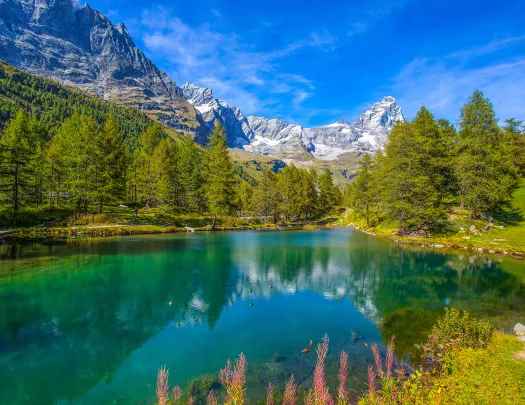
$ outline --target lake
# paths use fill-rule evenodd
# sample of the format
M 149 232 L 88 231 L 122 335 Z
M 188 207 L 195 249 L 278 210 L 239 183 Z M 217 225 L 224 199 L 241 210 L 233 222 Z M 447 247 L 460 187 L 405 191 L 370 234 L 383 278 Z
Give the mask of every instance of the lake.
M 315 231 L 203 233 L 60 241 L 0 246 L 0 404 L 151 404 L 155 401 L 156 373 L 161 364 L 170 368 L 170 383 L 187 387 L 190 381 L 206 374 L 215 377 L 228 358 L 233 359 L 243 351 L 248 361 L 248 397 L 263 397 L 268 381 L 282 387 L 290 374 L 302 375 L 308 388 L 315 359 L 314 350 L 302 360 L 301 351 L 312 339 L 316 345 L 327 333 L 330 345 L 327 369 L 329 383 L 334 389 L 338 352 L 344 348 L 350 354 L 350 384 L 355 395 L 366 389 L 366 366 L 373 358 L 365 344 L 377 343 L 383 348 L 392 335 L 396 336 L 396 357 L 409 362 L 417 358 L 415 344 L 424 341 L 433 323 L 446 306 L 464 309 L 492 320 L 498 328 L 510 331 L 515 322 L 525 322 L 525 263 L 516 259 L 468 252 L 450 252 L 402 246 L 348 229 Z

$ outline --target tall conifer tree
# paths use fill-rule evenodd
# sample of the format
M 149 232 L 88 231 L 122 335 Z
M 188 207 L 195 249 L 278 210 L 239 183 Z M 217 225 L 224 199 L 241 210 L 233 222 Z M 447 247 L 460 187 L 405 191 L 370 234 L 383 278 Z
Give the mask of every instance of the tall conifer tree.
M 456 171 L 461 191 L 461 202 L 465 207 L 470 209 L 472 218 L 476 219 L 481 214 L 485 214 L 502 208 L 510 203 L 513 191 L 517 183 L 517 173 L 508 150 L 505 146 L 504 137 L 498 124 L 492 104 L 480 91 L 476 91 L 462 109 L 459 123 L 458 152 L 456 167 Z
M 229 154 L 226 135 L 223 126 L 218 122 L 211 136 L 205 156 L 205 195 L 210 213 L 214 214 L 214 220 L 212 226 L 212 230 L 215 226 L 217 215 L 230 215 L 235 205 L 235 186 L 236 182 L 233 164 Z

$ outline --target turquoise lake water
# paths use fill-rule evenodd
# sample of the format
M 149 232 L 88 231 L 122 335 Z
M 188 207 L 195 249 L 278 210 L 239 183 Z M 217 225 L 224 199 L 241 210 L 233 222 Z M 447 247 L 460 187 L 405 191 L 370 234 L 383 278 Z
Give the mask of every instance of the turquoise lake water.
M 461 308 L 491 319 L 499 329 L 510 330 L 517 321 L 525 322 L 525 262 L 517 260 L 468 252 L 462 253 L 426 250 L 398 245 L 347 229 L 321 231 L 207 233 L 77 240 L 0 247 L 0 404 L 151 404 L 155 402 L 156 375 L 158 368 L 165 364 L 170 370 L 170 382 L 186 388 L 192 379 L 205 375 L 215 376 L 225 362 L 243 352 L 248 360 L 248 396 L 254 401 L 263 395 L 269 381 L 281 388 L 290 374 L 299 375 L 301 366 L 301 350 L 311 340 L 318 344 L 326 333 L 331 340 L 327 363 L 328 378 L 334 387 L 338 352 L 343 349 L 349 351 L 351 367 L 350 382 L 355 396 L 366 389 L 366 366 L 373 358 L 365 344 L 377 343 L 383 348 L 392 335 L 396 335 L 398 360 L 414 361 L 415 344 L 424 341 L 432 325 L 445 306 Z M 312 353 L 305 357 L 303 367 L 304 387 L 308 387 L 315 358 Z

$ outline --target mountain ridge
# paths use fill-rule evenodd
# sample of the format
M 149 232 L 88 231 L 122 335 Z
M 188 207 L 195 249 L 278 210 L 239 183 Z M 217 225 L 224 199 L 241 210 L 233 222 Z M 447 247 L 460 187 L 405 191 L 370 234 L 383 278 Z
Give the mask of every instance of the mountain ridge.
M 282 158 L 295 158 L 307 155 L 326 160 L 334 160 L 348 151 L 372 151 L 383 146 L 394 123 L 405 118 L 393 97 L 387 96 L 364 112 L 352 124 L 344 119 L 325 126 L 310 128 L 287 123 L 279 119 L 256 116 L 245 116 L 239 108 L 229 106 L 226 101 L 214 97 L 212 89 L 199 87 L 189 82 L 180 87 L 137 47 L 124 24 L 114 25 L 105 15 L 86 4 L 81 8 L 75 0 L 0 0 L 0 58 L 33 74 L 50 78 L 65 84 L 72 85 L 106 100 L 135 108 L 202 144 L 206 144 L 209 135 L 218 121 L 225 127 L 229 146 L 260 154 Z
M 398 121 L 404 121 L 404 116 L 394 97 L 386 96 L 365 111 L 352 123 L 344 118 L 334 123 L 317 127 L 305 127 L 295 124 L 289 124 L 280 119 L 257 116 L 244 116 L 238 108 L 229 106 L 225 101 L 214 97 L 212 88 L 200 88 L 192 83 L 187 82 L 182 87 L 184 96 L 194 107 L 200 111 L 208 126 L 212 129 L 216 122 L 220 120 L 229 136 L 230 146 L 240 148 L 263 155 L 275 156 L 283 158 L 291 157 L 305 153 L 311 153 L 314 157 L 326 160 L 335 160 L 339 155 L 356 150 L 367 151 L 373 151 L 383 147 L 394 124 Z

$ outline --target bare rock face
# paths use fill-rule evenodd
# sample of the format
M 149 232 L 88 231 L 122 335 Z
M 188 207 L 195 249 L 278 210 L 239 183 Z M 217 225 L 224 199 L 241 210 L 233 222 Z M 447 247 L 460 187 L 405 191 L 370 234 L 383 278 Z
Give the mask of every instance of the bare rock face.
M 299 125 L 289 124 L 281 120 L 264 117 L 252 116 L 245 117 L 239 109 L 235 107 L 230 108 L 226 102 L 215 98 L 211 88 L 201 88 L 191 83 L 187 83 L 182 86 L 184 97 L 198 110 L 211 130 L 217 121 L 221 122 L 226 130 L 230 146 L 242 148 L 255 153 L 283 158 L 292 158 L 306 154 L 310 154 L 318 158 L 328 160 L 335 160 L 339 156 L 351 151 L 373 151 L 383 147 L 396 121 L 404 121 L 401 108 L 397 106 L 396 101 L 393 97 L 386 97 L 366 111 L 353 123 L 343 120 L 329 125 L 311 128 L 305 128 Z
M 200 88 L 191 83 L 185 83 L 182 87 L 183 95 L 201 114 L 209 130 L 212 131 L 218 121 L 223 125 L 228 139 L 228 143 L 230 147 L 242 148 L 250 143 L 250 139 L 253 135 L 248 122 L 242 113 L 241 110 L 235 107 L 229 107 L 225 101 L 214 98 L 211 88 Z
M 115 26 L 101 13 L 86 5 L 80 8 L 76 0 L 0 0 L 0 58 L 13 65 L 38 75 L 48 77 L 77 87 L 105 99 L 140 109 L 151 117 L 193 138 L 201 144 L 205 144 L 216 123 L 220 121 L 225 128 L 230 147 L 242 148 L 257 153 L 281 158 L 308 157 L 314 156 L 321 159 L 334 160 L 348 152 L 355 151 L 372 151 L 383 147 L 395 122 L 405 120 L 393 97 L 386 97 L 366 111 L 353 123 L 344 120 L 328 125 L 312 128 L 305 128 L 276 119 L 253 116 L 245 117 L 239 108 L 229 106 L 225 101 L 215 98 L 211 89 L 198 87 L 188 82 L 180 88 L 137 48 L 123 23 Z
M 141 109 L 154 118 L 166 123 L 174 129 L 189 133 L 193 136 L 206 138 L 208 130 L 204 123 L 190 104 L 186 101 L 180 88 L 136 47 L 126 28 L 123 24 L 115 26 L 101 13 L 86 5 L 80 8 L 75 0 L 0 0 L 0 58 L 13 65 L 24 69 L 34 74 L 51 78 L 75 86 L 103 98 Z

